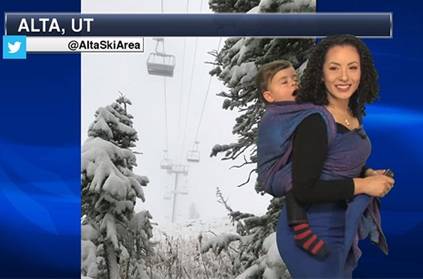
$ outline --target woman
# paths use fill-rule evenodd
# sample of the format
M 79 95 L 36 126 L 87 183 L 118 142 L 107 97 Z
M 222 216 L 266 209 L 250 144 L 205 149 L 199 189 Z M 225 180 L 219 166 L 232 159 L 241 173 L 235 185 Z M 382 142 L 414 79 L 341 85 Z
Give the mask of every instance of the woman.
M 391 177 L 384 175 L 382 170 L 375 171 L 365 168 L 365 163 L 370 154 L 370 143 L 362 125 L 362 119 L 365 113 L 365 105 L 375 100 L 378 94 L 377 75 L 368 48 L 356 37 L 349 35 L 338 35 L 325 38 L 315 48 L 311 55 L 306 69 L 302 77 L 300 89 L 296 97 L 298 103 L 310 102 L 322 106 L 335 125 L 327 125 L 321 114 L 312 114 L 304 119 L 298 126 L 293 139 L 292 164 L 293 194 L 298 201 L 305 206 L 311 229 L 326 243 L 330 254 L 322 261 L 308 255 L 296 246 L 294 238 L 310 235 L 311 231 L 306 227 L 301 231 L 292 232 L 287 223 L 287 216 L 285 207 L 281 210 L 277 231 L 277 243 L 280 254 L 293 278 L 350 278 L 361 254 L 357 244 L 358 240 L 370 234 L 374 242 L 387 254 L 387 246 L 380 224 L 378 197 L 384 197 L 394 185 L 394 181 Z M 334 132 L 334 139 L 328 144 L 328 134 Z

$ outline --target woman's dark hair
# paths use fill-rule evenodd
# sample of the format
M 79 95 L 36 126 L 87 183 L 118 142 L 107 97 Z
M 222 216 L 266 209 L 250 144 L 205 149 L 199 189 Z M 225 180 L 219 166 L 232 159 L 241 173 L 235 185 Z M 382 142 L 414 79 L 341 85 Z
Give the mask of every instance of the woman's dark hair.
M 361 73 L 360 83 L 357 89 L 350 98 L 349 106 L 354 116 L 361 120 L 365 113 L 365 104 L 371 103 L 377 99 L 379 90 L 378 81 L 378 76 L 368 47 L 359 39 L 352 35 L 333 35 L 322 39 L 314 48 L 311 54 L 306 68 L 302 76 L 299 90 L 296 97 L 298 103 L 309 102 L 319 105 L 328 105 L 326 86 L 322 80 L 323 74 L 323 67 L 328 50 L 336 46 L 343 46 L 347 45 L 353 47 L 357 50 L 360 57 Z

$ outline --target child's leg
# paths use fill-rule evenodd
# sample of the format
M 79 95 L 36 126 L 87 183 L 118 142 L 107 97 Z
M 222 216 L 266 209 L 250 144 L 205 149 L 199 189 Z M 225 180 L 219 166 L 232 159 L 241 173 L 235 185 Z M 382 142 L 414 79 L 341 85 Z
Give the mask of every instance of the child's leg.
M 309 225 L 306 213 L 304 207 L 298 203 L 291 191 L 289 191 L 286 196 L 286 200 L 288 224 L 293 230 L 295 234 L 294 238 L 297 245 L 307 252 L 311 255 L 316 257 L 320 259 L 324 259 L 327 256 L 328 252 L 326 248 L 325 242 L 317 237 L 312 231 Z

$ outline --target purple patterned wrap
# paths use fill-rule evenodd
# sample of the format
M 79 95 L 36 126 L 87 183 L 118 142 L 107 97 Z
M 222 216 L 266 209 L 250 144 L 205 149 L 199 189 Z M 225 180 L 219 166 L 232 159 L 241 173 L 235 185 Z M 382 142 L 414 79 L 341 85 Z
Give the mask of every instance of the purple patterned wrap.
M 301 104 L 297 104 L 293 101 L 286 101 L 269 104 L 259 124 L 258 133 L 257 149 L 258 159 L 257 157 L 258 182 L 266 192 L 276 197 L 284 196 L 292 187 L 291 163 L 289 159 L 292 151 L 292 137 L 298 125 L 307 117 L 312 114 L 317 113 L 322 116 L 328 128 L 328 142 L 331 143 L 336 134 L 336 127 L 332 117 L 328 111 L 323 107 L 308 103 Z

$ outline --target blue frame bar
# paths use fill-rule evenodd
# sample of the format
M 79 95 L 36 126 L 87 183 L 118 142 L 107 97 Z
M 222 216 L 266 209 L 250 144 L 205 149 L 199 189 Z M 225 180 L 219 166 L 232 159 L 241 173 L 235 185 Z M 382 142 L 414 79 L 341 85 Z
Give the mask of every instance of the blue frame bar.
M 206 14 L 127 14 L 123 15 L 111 14 L 43 13 L 6 13 L 5 24 L 5 33 L 9 35 L 49 36 L 156 36 L 171 37 L 175 36 L 198 37 L 278 37 L 301 38 L 317 38 L 335 34 L 346 33 L 365 38 L 392 38 L 392 13 L 386 13 L 270 13 L 252 14 L 228 13 Z M 60 30 L 65 29 L 65 34 L 56 31 L 50 32 L 28 32 L 24 30 L 18 31 L 19 25 L 24 17 L 30 28 L 32 20 L 36 29 L 41 29 L 40 18 L 48 18 L 47 27 L 54 19 L 60 26 Z M 73 19 L 77 22 L 82 18 L 91 18 L 95 20 L 91 23 L 91 32 L 76 32 L 71 29 Z

